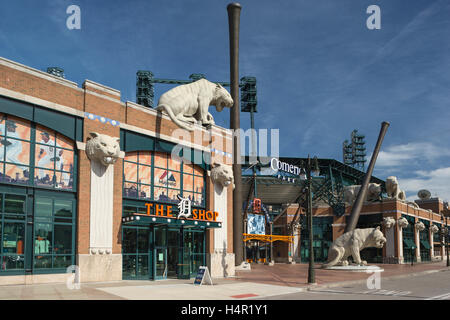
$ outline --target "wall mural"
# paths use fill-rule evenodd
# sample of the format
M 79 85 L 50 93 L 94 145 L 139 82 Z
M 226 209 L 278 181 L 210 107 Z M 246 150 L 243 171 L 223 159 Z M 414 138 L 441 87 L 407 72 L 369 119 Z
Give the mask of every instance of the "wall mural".
M 191 200 L 193 205 L 204 206 L 204 172 L 202 168 L 196 166 L 183 163 L 171 158 L 168 154 L 160 152 L 139 151 L 141 152 L 128 152 L 125 157 L 124 162 L 124 196 L 126 197 L 157 201 L 179 203 L 178 196 L 182 196 Z M 153 185 L 153 198 L 150 192 Z M 153 179 L 152 176 L 152 166 L 153 168 Z M 180 183 L 183 177 L 183 184 Z
M 69 139 L 59 134 L 54 131 L 38 125 L 32 126 L 31 122 L 11 116 L 0 114 L 0 181 L 9 183 L 28 184 L 34 183 L 35 185 L 62 189 L 72 189 L 73 185 L 74 143 Z M 30 182 L 30 172 L 34 170 L 34 178 Z

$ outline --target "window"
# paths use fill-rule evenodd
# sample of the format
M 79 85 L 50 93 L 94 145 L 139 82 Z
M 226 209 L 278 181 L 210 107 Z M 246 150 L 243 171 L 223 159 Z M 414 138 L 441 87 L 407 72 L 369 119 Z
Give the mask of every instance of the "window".
M 35 203 L 34 244 L 34 269 L 66 268 L 74 263 L 74 237 L 75 233 L 74 200 L 66 200 L 43 197 L 37 197 Z
M 26 198 L 24 195 L 10 194 L 0 194 L 0 259 L 0 271 L 7 271 L 24 270 L 24 259 L 25 224 L 26 202 Z
M 72 189 L 73 179 L 74 154 L 73 143 L 61 135 L 40 126 L 36 126 L 35 151 L 35 185 L 47 186 L 57 188 Z
M 180 188 L 181 184 L 181 169 L 182 163 L 170 158 L 168 154 L 159 152 L 155 152 L 154 155 L 155 163 L 154 174 L 154 178 L 153 180 L 155 184 L 154 196 L 154 200 L 158 201 L 173 202 L 178 202 L 179 200 L 177 196 L 181 196 L 181 192 Z
M 145 199 L 151 199 L 151 170 L 152 158 L 150 152 L 131 152 L 126 155 L 124 163 L 124 195 L 127 197 Z
M 205 189 L 204 170 L 198 166 L 184 163 L 171 158 L 170 154 L 161 152 L 140 151 L 127 153 L 124 160 L 124 197 L 175 203 L 179 201 L 178 196 L 191 199 L 194 206 L 205 206 L 205 199 L 204 201 Z
M 0 114 L 0 182 L 40 186 L 61 189 L 73 190 L 74 146 L 73 141 L 55 132 L 25 120 L 8 115 Z

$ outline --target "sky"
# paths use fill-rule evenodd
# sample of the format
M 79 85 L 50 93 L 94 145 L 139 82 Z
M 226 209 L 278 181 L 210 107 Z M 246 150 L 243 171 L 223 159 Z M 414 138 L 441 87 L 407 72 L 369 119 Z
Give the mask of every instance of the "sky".
M 450 83 L 450 2 L 446 0 L 340 0 L 285 0 L 281 1 L 245 0 L 241 2 L 239 75 L 257 77 L 258 110 L 255 116 L 256 129 L 279 129 L 279 155 L 286 157 L 304 157 L 308 155 L 342 160 L 342 142 L 349 138 L 354 129 L 365 135 L 368 164 L 383 121 L 390 122 L 373 174 L 382 180 L 394 174 L 409 200 L 417 199 L 417 190 L 425 189 L 444 200 L 450 200 L 450 125 L 449 91 Z M 43 71 L 50 66 L 63 67 L 66 78 L 81 85 L 86 78 L 121 91 L 122 101 L 136 101 L 136 70 L 151 70 L 157 78 L 185 80 L 193 73 L 204 73 L 209 81 L 229 82 L 229 48 L 227 6 L 231 1 L 216 0 L 74 1 L 27 0 L 3 1 L 0 11 L 0 56 Z M 66 22 L 71 15 L 65 12 L 70 5 L 80 6 L 81 29 L 68 30 Z M 365 11 L 371 4 L 380 7 L 381 28 L 369 30 L 365 22 L 372 14 Z M 229 113 L 227 109 L 220 113 L 212 111 L 216 124 L 229 128 Z M 171 87 L 165 85 L 155 85 L 155 100 Z M 241 127 L 246 130 L 250 125 L 249 113 L 241 113 Z

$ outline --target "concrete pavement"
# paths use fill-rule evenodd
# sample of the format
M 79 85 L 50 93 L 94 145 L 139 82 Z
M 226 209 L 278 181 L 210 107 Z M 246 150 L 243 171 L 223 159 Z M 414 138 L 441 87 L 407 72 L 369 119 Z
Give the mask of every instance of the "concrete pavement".
M 213 279 L 214 286 L 203 285 L 199 287 L 193 285 L 193 279 L 189 280 L 131 281 L 121 281 L 102 283 L 82 283 L 80 289 L 70 289 L 64 284 L 51 284 L 0 286 L 0 299 L 9 300 L 119 300 L 127 299 L 138 300 L 165 300 L 169 298 L 173 300 L 236 300 L 259 299 L 277 299 L 277 297 L 288 296 L 294 297 L 298 294 L 314 289 L 323 289 L 355 284 L 364 286 L 370 274 L 357 272 L 325 270 L 319 268 L 315 269 L 317 285 L 308 286 L 307 281 L 308 264 L 277 264 L 273 266 L 252 264 L 252 271 L 238 271 L 236 277 L 223 279 Z M 381 273 L 382 281 L 395 278 L 402 278 L 439 272 L 448 269 L 443 261 L 437 263 L 417 264 L 413 266 L 407 265 L 378 265 L 386 271 Z

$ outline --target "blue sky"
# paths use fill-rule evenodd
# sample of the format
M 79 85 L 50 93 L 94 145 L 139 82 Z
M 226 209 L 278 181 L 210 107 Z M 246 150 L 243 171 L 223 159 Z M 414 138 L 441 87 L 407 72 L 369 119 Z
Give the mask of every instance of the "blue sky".
M 280 129 L 280 156 L 304 157 L 308 154 L 342 161 L 342 143 L 356 129 L 367 137 L 368 162 L 383 120 L 391 123 L 373 174 L 383 179 L 391 175 L 397 176 L 409 199 L 415 199 L 418 189 L 427 188 L 434 195 L 450 201 L 449 125 L 450 49 L 448 39 L 450 35 L 450 2 L 443 0 L 386 0 L 341 0 L 287 0 L 283 1 L 250 0 L 242 1 L 240 45 L 240 76 L 256 76 L 258 83 L 258 112 L 255 119 L 257 128 Z M 66 78 L 81 85 L 86 78 L 120 90 L 124 101 L 135 101 L 136 70 L 150 70 L 159 78 L 187 79 L 191 73 L 204 73 L 210 81 L 229 81 L 228 21 L 226 7 L 230 1 L 215 0 L 127 1 L 46 1 L 19 0 L 3 2 L 0 12 L 0 56 L 44 71 L 49 66 L 59 66 L 65 69 Z M 81 30 L 66 29 L 67 7 L 73 3 L 81 8 Z M 367 7 L 374 4 L 381 8 L 381 30 L 370 30 L 366 28 Z M 216 124 L 229 127 L 229 112 L 213 112 Z M 241 114 L 241 127 L 248 128 L 250 123 L 248 114 Z M 167 90 L 167 86 L 159 85 L 155 88 L 157 96 Z

